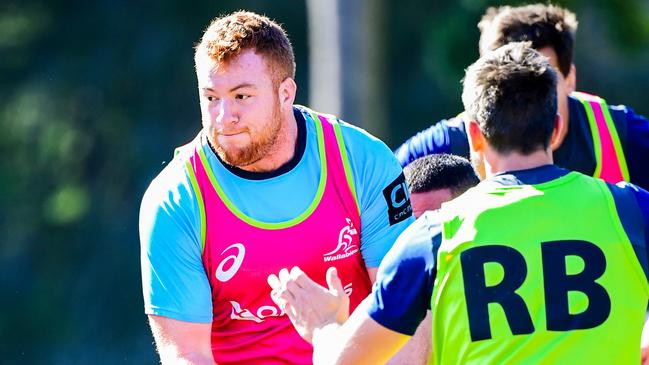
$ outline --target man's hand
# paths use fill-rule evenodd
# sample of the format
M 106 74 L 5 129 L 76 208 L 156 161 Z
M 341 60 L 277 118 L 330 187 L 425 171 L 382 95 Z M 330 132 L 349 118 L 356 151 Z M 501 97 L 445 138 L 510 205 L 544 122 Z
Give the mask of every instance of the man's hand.
M 345 293 L 341 282 L 337 275 L 336 267 L 330 267 L 327 272 L 326 277 L 328 289 L 311 280 L 299 267 L 293 267 L 290 272 L 285 268 L 279 271 L 279 275 L 270 274 L 268 278 L 268 284 L 272 287 L 271 297 L 276 304 L 285 311 L 298 333 L 307 341 L 311 343 L 314 330 L 320 329 L 328 324 L 345 322 L 349 316 L 349 299 Z

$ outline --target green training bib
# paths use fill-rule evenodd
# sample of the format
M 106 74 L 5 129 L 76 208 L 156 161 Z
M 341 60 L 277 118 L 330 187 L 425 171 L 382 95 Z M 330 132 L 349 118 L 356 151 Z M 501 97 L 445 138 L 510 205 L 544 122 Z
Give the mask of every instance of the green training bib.
M 646 278 L 617 214 L 613 197 L 603 181 L 574 172 L 546 183 L 535 185 L 504 186 L 489 182 L 483 182 L 460 197 L 444 205 L 441 214 L 444 221 L 442 242 L 437 257 L 437 274 L 432 297 L 434 364 L 503 364 L 510 363 L 533 364 L 638 364 L 640 357 L 640 339 L 649 292 Z

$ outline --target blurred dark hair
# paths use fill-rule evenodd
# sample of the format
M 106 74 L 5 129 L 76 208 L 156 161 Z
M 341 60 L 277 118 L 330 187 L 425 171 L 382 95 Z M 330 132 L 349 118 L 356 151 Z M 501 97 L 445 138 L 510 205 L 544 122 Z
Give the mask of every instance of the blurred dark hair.
M 447 154 L 433 154 L 415 160 L 404 168 L 404 173 L 409 189 L 409 193 L 421 193 L 439 189 L 450 189 L 454 197 L 458 196 L 470 188 L 478 184 L 479 180 L 470 162 L 465 158 L 459 156 Z
M 566 9 L 553 5 L 533 4 L 525 6 L 515 7 L 505 6 L 497 8 L 489 8 L 478 25 L 481 32 L 479 46 L 481 55 L 511 42 L 529 41 L 534 49 L 540 49 L 546 47 L 552 47 L 556 53 L 559 69 L 564 76 L 568 75 L 572 64 L 575 35 L 578 25 L 575 14 Z
M 501 154 L 515 151 L 527 155 L 541 148 L 546 149 L 549 144 L 557 111 L 556 74 L 546 58 L 530 47 L 529 43 L 514 42 L 484 55 L 467 69 L 463 82 L 464 86 L 462 98 L 465 109 L 471 119 L 477 122 L 490 145 Z

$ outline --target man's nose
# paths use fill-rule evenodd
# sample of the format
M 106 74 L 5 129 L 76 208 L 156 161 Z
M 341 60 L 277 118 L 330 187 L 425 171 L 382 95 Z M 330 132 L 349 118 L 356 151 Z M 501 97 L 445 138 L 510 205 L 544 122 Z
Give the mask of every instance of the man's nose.
M 217 104 L 214 111 L 216 115 L 215 117 L 215 121 L 218 126 L 222 128 L 227 128 L 238 121 L 238 114 L 236 110 L 234 103 L 226 99 L 221 99 Z

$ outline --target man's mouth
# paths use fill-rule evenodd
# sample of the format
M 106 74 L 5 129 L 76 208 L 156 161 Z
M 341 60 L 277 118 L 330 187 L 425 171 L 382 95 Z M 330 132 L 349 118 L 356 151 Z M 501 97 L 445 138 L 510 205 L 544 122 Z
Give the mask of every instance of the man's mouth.
M 244 133 L 244 131 L 238 131 L 236 132 L 218 132 L 217 135 L 219 136 L 223 136 L 227 137 L 239 135 Z

